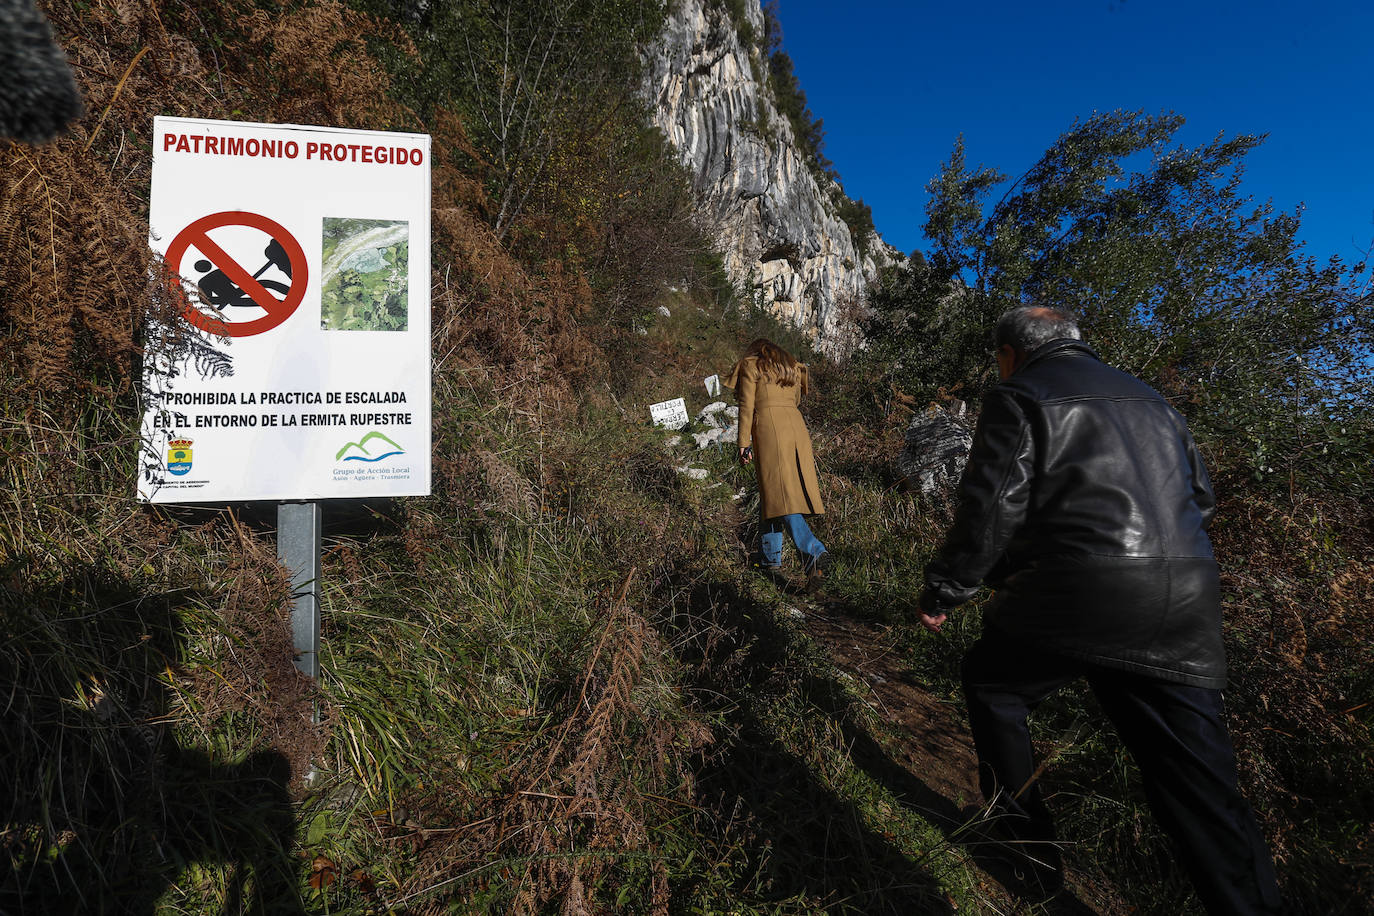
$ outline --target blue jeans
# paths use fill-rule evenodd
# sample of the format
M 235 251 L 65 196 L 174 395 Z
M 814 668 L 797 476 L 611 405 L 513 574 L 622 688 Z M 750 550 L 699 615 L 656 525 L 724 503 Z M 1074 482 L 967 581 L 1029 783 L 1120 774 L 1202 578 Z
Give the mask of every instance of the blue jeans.
M 784 529 L 788 532 L 794 544 L 803 556 L 805 565 L 808 571 L 817 558 L 826 552 L 826 548 L 811 530 L 802 514 L 790 514 L 765 520 L 761 529 L 761 550 L 763 565 L 778 567 L 781 563 Z

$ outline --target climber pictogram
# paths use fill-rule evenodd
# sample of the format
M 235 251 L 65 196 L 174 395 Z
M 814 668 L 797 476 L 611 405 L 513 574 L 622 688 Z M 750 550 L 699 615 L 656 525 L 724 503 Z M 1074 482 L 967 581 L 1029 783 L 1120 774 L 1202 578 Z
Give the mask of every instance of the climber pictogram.
M 170 267 L 194 282 L 205 310 L 190 304 L 184 315 L 191 323 L 208 332 L 231 337 L 246 337 L 269 331 L 281 325 L 302 303 L 306 288 L 308 270 L 302 245 L 282 226 L 268 217 L 244 211 L 224 211 L 199 218 L 176 234 L 164 255 Z M 194 272 L 184 271 L 182 262 L 193 248 L 200 255 L 193 263 Z M 219 232 L 226 244 L 221 245 L 210 233 L 231 229 L 233 233 Z

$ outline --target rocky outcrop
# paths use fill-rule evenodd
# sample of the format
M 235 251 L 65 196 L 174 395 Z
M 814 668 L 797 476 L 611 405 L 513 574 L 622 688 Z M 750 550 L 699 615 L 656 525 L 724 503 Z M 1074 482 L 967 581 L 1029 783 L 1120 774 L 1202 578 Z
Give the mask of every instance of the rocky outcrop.
M 763 75 L 768 65 L 756 42 L 742 43 L 739 32 L 764 35 L 764 18 L 758 0 L 744 0 L 748 28 L 739 29 L 722 3 L 709 0 L 675 0 L 659 45 L 645 53 L 645 93 L 653 107 L 655 119 L 690 168 L 703 212 L 717 231 L 727 270 L 758 302 L 809 333 L 822 349 L 834 350 L 855 339 L 844 306 L 861 301 L 868 282 L 897 254 L 874 234 L 864 241 L 864 256 L 845 222 L 836 215 L 837 186 L 808 167 L 786 118 L 778 113 Z
M 933 404 L 913 417 L 904 434 L 904 447 L 895 462 L 897 472 L 908 488 L 929 496 L 946 489 L 957 483 L 966 465 L 972 442 L 972 432 L 965 402 L 956 400 L 944 405 Z

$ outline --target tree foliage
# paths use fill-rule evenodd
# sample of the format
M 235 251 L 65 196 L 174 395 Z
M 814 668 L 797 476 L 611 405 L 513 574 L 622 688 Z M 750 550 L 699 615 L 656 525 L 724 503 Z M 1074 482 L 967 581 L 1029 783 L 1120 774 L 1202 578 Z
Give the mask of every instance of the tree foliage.
M 1349 265 L 1334 257 L 1322 264 L 1301 249 L 1298 214 L 1277 212 L 1270 203 L 1257 203 L 1240 192 L 1245 156 L 1264 142 L 1261 136 L 1219 137 L 1192 149 L 1173 145 L 1182 117 L 1117 111 L 1078 121 L 1014 182 L 992 168 L 969 166 L 961 139 L 928 187 L 929 259 L 914 260 L 889 274 L 874 293 L 868 330 L 875 358 L 891 382 L 919 395 L 956 387 L 974 393 L 994 379 L 989 370 L 990 331 L 998 315 L 1010 306 L 1037 302 L 1068 307 L 1079 315 L 1085 333 L 1106 361 L 1146 378 L 1209 432 L 1217 447 L 1236 454 L 1257 477 L 1293 469 L 1295 461 L 1314 472 L 1345 478 L 1367 466 L 1350 431 L 1369 428 L 1371 392 L 1367 376 L 1374 349 L 1374 308 L 1364 263 Z
M 808 106 L 806 95 L 795 72 L 792 59 L 782 47 L 783 35 L 775 0 L 764 5 L 765 34 L 763 51 L 768 63 L 767 81 L 779 111 L 791 125 L 794 137 L 806 163 L 818 177 L 839 180 L 833 162 L 823 154 L 825 133 L 823 119 L 816 117 Z
M 876 231 L 871 208 L 860 198 L 856 200 L 850 199 L 843 191 L 842 187 L 836 184 L 832 195 L 836 208 L 836 214 L 847 226 L 860 260 L 867 256 L 870 237 Z
M 359 0 L 405 21 L 419 53 L 413 58 L 391 55 L 400 100 L 442 129 L 446 142 L 435 144 L 450 179 L 440 184 L 462 210 L 435 202 L 442 223 L 463 227 L 453 241 L 471 268 L 453 274 L 472 288 L 457 297 L 500 291 L 498 325 L 540 329 L 553 361 L 566 371 L 590 371 L 595 346 L 620 346 L 668 285 L 710 284 L 724 269 L 704 261 L 711 244 L 696 215 L 689 176 L 668 141 L 652 123 L 641 95 L 639 46 L 659 36 L 666 8 L 661 0 L 560 0 L 550 3 L 457 0 L 448 4 L 415 4 L 410 0 Z M 535 282 L 539 292 L 522 296 L 495 279 L 520 275 Z M 493 231 L 494 247 L 470 224 L 473 216 Z M 535 312 L 517 321 L 516 300 Z M 437 235 L 435 248 L 442 253 L 446 240 Z

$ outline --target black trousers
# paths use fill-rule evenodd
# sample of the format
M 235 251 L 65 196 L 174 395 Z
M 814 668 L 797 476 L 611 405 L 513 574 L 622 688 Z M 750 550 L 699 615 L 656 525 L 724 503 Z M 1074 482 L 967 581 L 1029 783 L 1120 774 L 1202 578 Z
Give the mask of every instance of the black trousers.
M 1234 751 L 1224 722 L 1221 691 L 1176 684 L 1041 654 L 989 632 L 968 651 L 963 664 L 964 687 L 979 764 L 980 789 L 989 801 L 996 799 L 1004 816 L 1003 827 L 1016 837 L 1033 843 L 1054 840 L 1054 824 L 1037 784 L 1027 717 L 1042 700 L 1078 677 L 1085 677 L 1142 773 L 1145 791 L 1153 814 L 1178 847 L 1181 862 L 1209 914 L 1232 916 L 1282 913 L 1270 852 L 1258 829 L 1253 813 L 1238 789 Z

